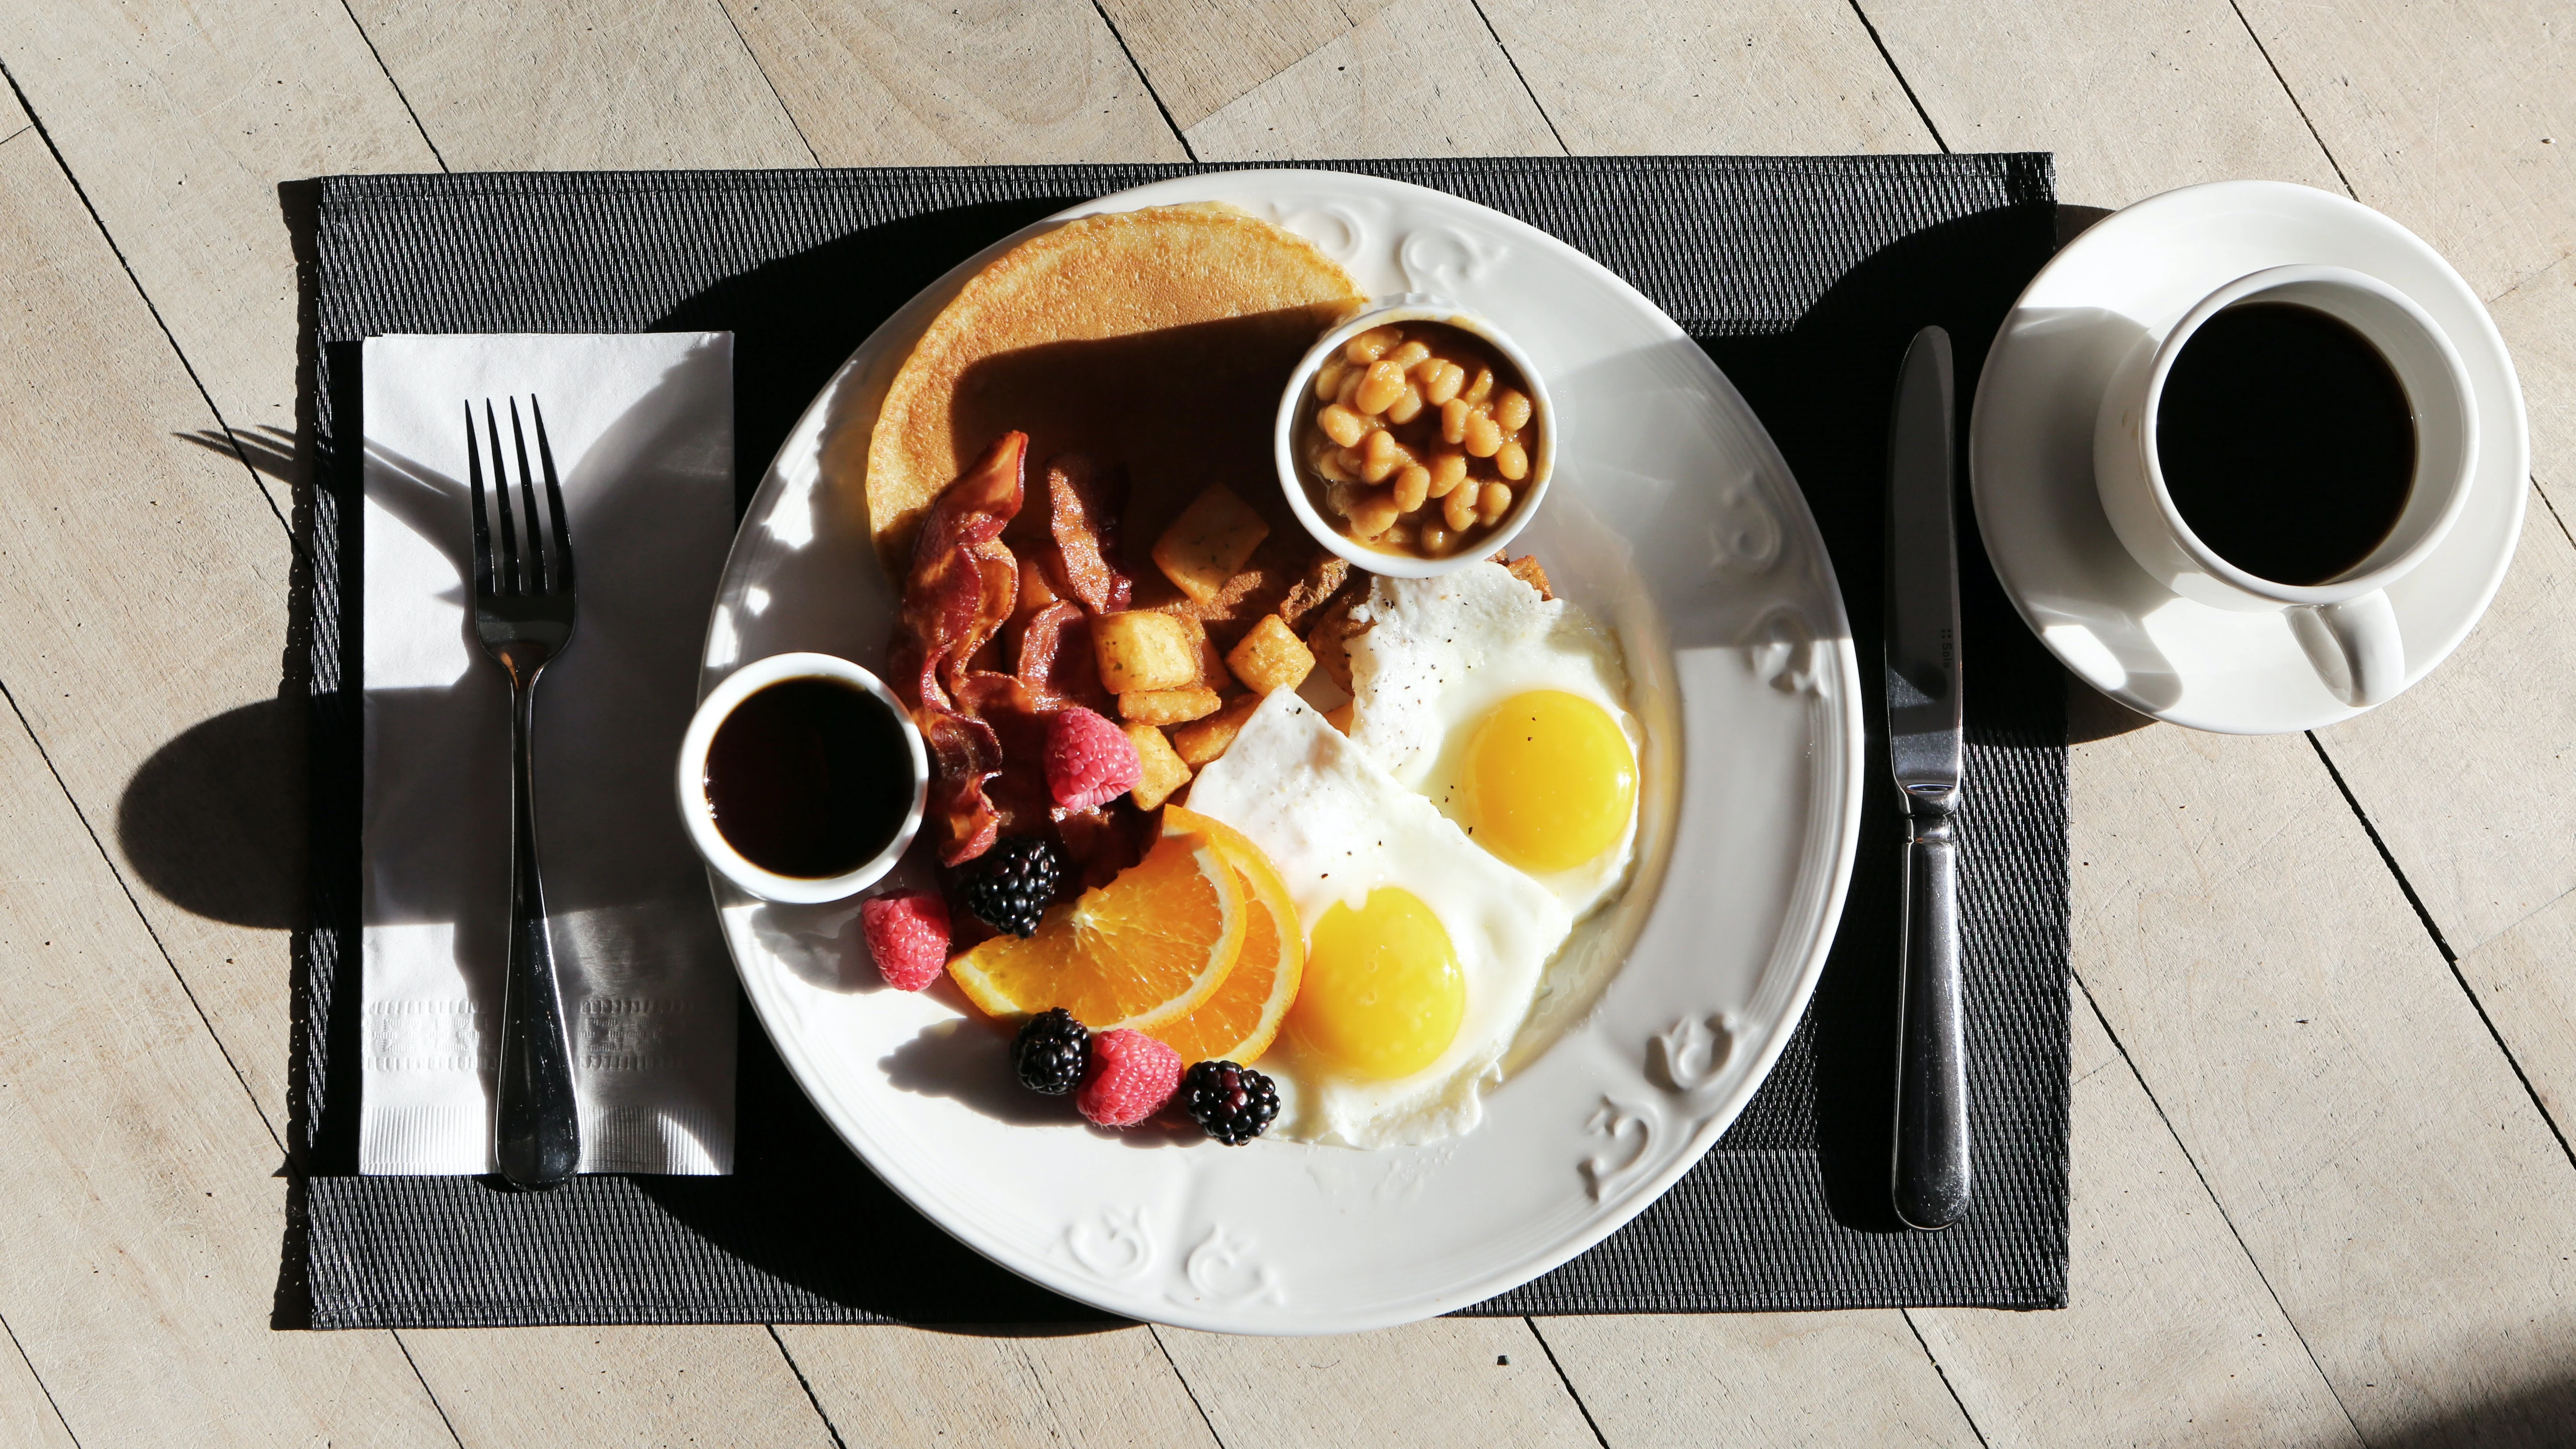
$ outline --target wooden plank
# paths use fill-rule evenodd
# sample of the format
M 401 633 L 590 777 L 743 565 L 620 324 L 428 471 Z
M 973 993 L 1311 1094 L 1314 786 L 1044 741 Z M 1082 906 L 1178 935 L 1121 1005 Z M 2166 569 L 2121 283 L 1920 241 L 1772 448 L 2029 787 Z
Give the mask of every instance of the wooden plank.
M 276 1144 L 27 734 L 13 716 L 0 718 L 0 889 L 0 984 L 10 1008 L 0 1019 L 0 1270 L 0 1316 L 79 1441 L 94 1445 L 452 1445 L 437 1411 L 390 1334 L 273 1332 L 286 1187 Z M 0 175 L 19 169 L 21 141 L 0 145 Z
M 140 952 L 131 967 L 156 972 L 219 1067 L 194 1011 L 201 1007 L 239 1069 L 193 1082 L 189 1112 L 251 1111 L 242 1084 L 282 1134 L 289 1053 L 287 928 L 300 919 L 303 828 L 297 707 L 275 698 L 289 564 L 287 538 L 234 459 L 176 442 L 172 435 L 210 422 L 204 402 L 33 132 L 0 144 L 0 343 L 18 357 L 21 386 L 0 399 L 0 540 L 11 566 L 0 577 L 0 595 L 25 625 L 0 644 L 0 677 L 140 901 L 150 936 L 121 893 L 115 898 Z M 280 1150 L 253 1117 L 254 1140 L 216 1137 L 257 1186 L 228 1242 L 226 1272 L 258 1288 L 257 1312 L 240 1309 L 245 1332 L 265 1319 L 283 1224 L 282 1186 L 267 1176 Z M 571 1379 L 584 1367 L 550 1360 L 536 1343 L 500 1338 L 487 1381 L 447 1381 L 479 1404 L 532 1400 L 525 1377 Z M 810 1405 L 781 1366 L 765 1400 L 741 1392 L 734 1413 L 772 1412 L 820 1430 Z M 441 1443 L 448 1435 L 391 1338 L 359 1336 L 387 1361 Z M 660 1422 L 652 1398 L 635 1397 L 617 1438 Z M 87 833 L 55 846 L 108 870 Z M 218 1335 L 193 1373 L 215 1373 L 233 1348 Z M 133 1291 L 99 1306 L 148 1312 L 149 1298 Z M 63 469 L 63 458 L 117 458 L 116 468 Z M 123 1110 L 103 1097 L 88 1110 Z
M 2576 838 L 2567 825 L 2576 802 L 2576 547 L 2537 494 L 2530 498 L 2520 545 L 2495 600 L 2473 634 L 2438 672 L 2384 706 L 2318 735 L 2454 953 L 2467 954 L 2542 906 L 2576 888 Z
M 13 384 L 0 398 L 0 599 L 16 626 L 0 633 L 0 675 L 86 820 L 136 893 L 159 946 L 179 970 L 271 1124 L 283 1134 L 289 1051 L 289 938 L 302 909 L 302 771 L 292 710 L 275 698 L 287 635 L 288 539 L 236 459 L 174 441 L 173 435 L 209 425 L 205 404 L 39 137 L 28 130 L 0 145 L 0 348 L 13 358 Z
M 2529 422 L 2535 480 L 2552 505 L 2558 527 L 2576 526 L 2576 253 L 2525 280 L 2489 302 L 2492 316 L 2511 351 L 2522 385 Z M 2535 513 L 2526 526 L 2538 526 L 2548 521 Z
M 2178 0 L 2143 6 L 2121 0 L 2076 0 L 2042 6 L 1943 0 L 1873 0 L 1865 8 L 1894 62 L 1951 148 L 1963 151 L 2038 149 L 2056 152 L 2059 195 L 2068 202 L 2115 207 L 2175 187 L 2209 180 L 2264 177 L 2342 190 L 2338 178 L 2227 0 Z
M 2570 892 L 2458 959 L 2459 970 L 2483 1002 L 2492 1021 L 2561 1131 L 2576 1127 L 2576 1030 L 2569 1025 L 2576 1022 L 2576 892 Z
M 1213 1445 L 1216 1441 L 1148 1328 L 1136 1327 L 1096 1333 L 952 1334 L 889 1326 L 779 1327 L 781 1341 L 844 1442 L 896 1449 L 900 1446 Z
M 1201 160 L 1251 160 L 1408 155 L 1427 156 L 1561 154 L 1563 149 L 1470 0 L 1397 0 L 1185 131 L 1192 150 Z
M 1979 1438 L 1900 1312 L 1871 1312 L 1544 1318 L 1537 1329 L 1607 1442 L 1622 1449 L 1634 1446 L 1975 1445 Z
M 2529 1332 L 2560 1293 L 2567 1163 L 2304 740 L 2226 741 L 2157 728 L 2090 745 L 2076 760 L 2078 848 L 2116 885 L 2079 916 L 2078 959 L 2119 1034 L 2365 1438 L 2428 1422 L 2467 1437 L 2525 1431 L 2566 1407 L 2546 1398 L 2543 1361 L 2566 1350 L 2563 1331 Z M 2213 33 L 2197 63 L 2223 72 L 2215 82 L 2184 74 L 2171 84 L 2192 101 L 2185 126 L 2098 78 L 2080 94 L 2105 96 L 2090 173 L 2139 190 L 2190 178 L 2204 129 L 2282 139 L 2288 130 L 2245 57 Z M 1960 84 L 1911 59 L 1922 38 L 1883 18 L 1881 32 L 1954 146 L 1979 94 L 2016 98 L 2076 57 L 1968 50 Z M 2420 769 L 2430 741 L 2449 762 L 2518 748 L 2492 733 L 2530 727 L 2475 703 L 2443 707 L 2444 689 L 2427 686 L 2409 739 Z M 2564 792 L 2493 789 L 2420 826 L 2407 851 L 2430 862 L 2486 849 L 2455 826 L 2510 810 L 2552 811 Z M 2268 43 L 2272 10 L 2309 25 L 2344 24 L 2357 8 L 2247 6 Z M 2355 792 L 2384 829 L 2409 811 L 2380 792 L 2382 771 L 2364 770 Z M 1942 24 L 1974 27 L 1983 11 L 2037 18 L 1992 5 L 1938 10 Z M 2087 200 L 2084 162 L 2065 163 L 2067 195 Z M 2421 15 L 2418 49 L 2440 51 L 2439 21 Z M 2284 64 L 2291 86 L 2316 120 L 2315 90 Z M 2503 649 L 2445 672 L 2497 671 Z M 2274 113 L 2251 131 L 2240 118 L 2255 101 Z M 2083 136 L 2083 118 L 2059 112 L 2049 122 Z M 2374 64 L 2413 65 L 2393 49 Z M 1963 1371 L 1962 1396 L 1985 1402 Z M 2530 635 L 2551 632 L 2536 610 Z M 2319 180 L 2288 166 L 2270 173 Z
M 813 152 L 824 165 L 952 164 L 1185 159 L 1183 150 L 1101 14 L 1083 0 L 1054 0 L 1004 7 L 860 6 L 821 0 L 766 0 L 730 8 L 731 16 Z
M 1299 1339 L 1256 1339 L 1165 1328 L 1155 1330 L 1226 1449 L 1387 1446 L 1391 1449 L 1481 1449 L 1487 1445 L 1591 1447 L 1599 1441 L 1524 1320 L 1445 1318 L 1369 1334 Z
M 547 1446 L 734 1444 L 828 1449 L 834 1438 L 767 1329 L 756 1327 L 656 1327 L 406 1330 L 402 1341 L 466 1449 Z
M 2414 5 L 2400 0 L 2352 0 L 2325 6 L 2298 0 L 2244 0 L 2242 12 L 2359 198 L 2410 226 L 2453 260 L 2483 296 L 2494 296 L 2576 251 L 2576 53 L 2563 0 L 2483 0 L 2477 4 Z
M 1798 154 L 1934 150 L 1938 147 L 1852 9 L 1841 4 L 1786 8 L 1734 0 L 1719 4 L 1650 0 L 1615 7 L 1562 5 L 1539 0 L 1484 0 L 1480 7 L 1568 149 L 1577 154 L 1688 152 Z
M 2505 294 L 2496 313 L 2518 355 L 2535 428 L 2536 472 L 2564 511 L 2576 378 L 2568 337 L 2576 319 L 2576 159 L 2576 108 L 2566 98 L 2576 74 L 2562 7 L 2524 2 L 2448 8 L 2375 2 L 2324 7 L 2251 0 L 2243 14 L 2359 198 L 2415 229 L 2449 257 L 2484 295 Z M 2337 765 L 2454 951 L 2469 951 L 2527 913 L 2576 885 L 2576 842 L 2544 823 L 2576 801 L 2569 702 L 2576 693 L 2576 612 L 2569 609 L 2572 560 L 2565 528 L 2545 507 L 2533 509 L 2513 569 L 2491 614 L 2443 671 L 2388 707 L 2321 735 Z
M 1281 0 L 1256 6 L 1226 6 L 1210 0 L 1102 0 L 1122 40 L 1175 126 L 1185 131 L 1350 29 L 1355 17 L 1377 7 L 1334 0 Z
M 1987 1442 L 2067 1446 L 2201 1443 L 2359 1445 L 2352 1424 L 2129 1066 L 2080 993 L 2072 1021 L 2072 1170 L 2069 1307 L 2062 1313 L 2026 1314 L 1949 1309 L 1915 1310 L 1909 1315 Z M 2080 878 L 2089 892 L 2102 877 L 2097 868 Z
M 2564 1304 L 2576 1293 L 2576 1174 L 2304 737 L 2227 738 L 2157 726 L 2097 740 L 2077 750 L 2071 815 L 2079 889 L 2074 941 L 2092 995 L 2366 1441 L 2433 1424 L 2464 1441 L 2547 1443 L 2569 1411 L 2562 1372 L 2576 1341 Z
M 2453 950 L 2465 953 L 2576 884 L 2576 843 L 2546 823 L 2576 804 L 2576 758 L 2570 757 L 2576 621 L 2566 520 L 2576 485 L 2566 463 L 2576 439 L 2576 357 L 2568 340 L 2576 319 L 2576 197 L 2576 63 L 2563 6 L 2544 0 L 2430 8 L 2378 1 L 2325 7 L 2250 0 L 2243 12 L 2359 198 L 2424 235 L 2488 298 L 2519 362 L 2533 424 L 2536 479 L 2557 508 L 2531 508 L 2512 573 L 2479 631 L 2443 671 L 2388 707 L 2323 734 L 2327 749 Z
M 281 181 L 335 172 L 437 170 L 436 160 L 339 0 L 49 0 L 13 6 L 12 22 L 0 28 L 0 57 L 36 112 L 227 426 L 245 434 L 274 429 L 291 439 L 295 428 L 297 293 L 293 257 L 278 190 Z M 275 490 L 281 516 L 290 506 L 281 485 Z
M 77 1445 L 22 1354 L 12 1343 L 0 1347 L 0 1443 L 44 1449 L 77 1449 Z
M 568 3 L 524 3 L 520 0 L 352 0 L 351 9 L 449 170 L 803 166 L 814 159 L 717 0 L 630 0 L 609 10 Z

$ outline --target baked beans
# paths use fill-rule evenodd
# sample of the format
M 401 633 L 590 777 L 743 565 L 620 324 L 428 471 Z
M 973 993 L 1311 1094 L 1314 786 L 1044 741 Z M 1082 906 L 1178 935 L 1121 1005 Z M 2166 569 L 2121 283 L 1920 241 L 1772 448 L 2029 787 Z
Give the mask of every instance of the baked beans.
M 1451 324 L 1408 320 L 1371 329 L 1350 339 L 1327 360 L 1314 378 L 1314 408 L 1298 442 L 1312 496 L 1347 536 L 1382 551 L 1434 559 L 1474 548 L 1496 531 L 1536 480 L 1531 477 L 1542 422 L 1519 371 L 1483 338 Z

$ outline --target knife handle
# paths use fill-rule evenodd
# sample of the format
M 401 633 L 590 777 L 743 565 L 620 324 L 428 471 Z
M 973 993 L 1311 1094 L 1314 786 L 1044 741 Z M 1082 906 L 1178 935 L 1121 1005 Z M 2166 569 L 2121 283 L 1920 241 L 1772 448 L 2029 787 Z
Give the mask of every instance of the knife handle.
M 1972 1194 L 1964 1051 L 1957 894 L 1957 847 L 1950 817 L 1938 814 L 1907 818 L 1909 837 L 1905 844 L 1899 1051 L 1892 1194 L 1894 1210 L 1908 1226 L 1922 1230 L 1944 1229 L 1964 1216 Z

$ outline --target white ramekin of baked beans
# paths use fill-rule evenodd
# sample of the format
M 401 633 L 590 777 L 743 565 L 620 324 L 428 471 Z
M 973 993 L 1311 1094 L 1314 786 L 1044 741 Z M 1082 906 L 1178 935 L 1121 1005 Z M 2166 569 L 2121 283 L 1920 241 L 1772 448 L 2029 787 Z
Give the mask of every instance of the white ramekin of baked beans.
M 1556 418 L 1543 381 L 1522 350 L 1491 323 L 1432 297 L 1407 296 L 1367 309 L 1324 334 L 1292 373 L 1277 416 L 1276 463 L 1291 507 L 1311 534 L 1334 553 L 1371 572 L 1404 577 L 1440 575 L 1504 549 L 1536 513 L 1551 473 L 1556 449 Z

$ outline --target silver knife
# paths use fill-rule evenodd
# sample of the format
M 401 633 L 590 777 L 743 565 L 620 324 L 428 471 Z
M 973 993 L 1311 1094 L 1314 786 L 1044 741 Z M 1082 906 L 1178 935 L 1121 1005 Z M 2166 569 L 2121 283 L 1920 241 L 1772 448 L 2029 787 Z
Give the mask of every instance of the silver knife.
M 1953 506 L 1953 368 L 1949 337 L 1940 327 L 1926 327 L 1914 337 L 1903 362 L 1891 423 L 1887 522 L 1884 661 L 1892 770 L 1905 810 L 1899 1058 L 1891 1187 L 1894 1210 L 1907 1225 L 1927 1231 L 1947 1227 L 1965 1215 L 1972 1189 L 1964 1062 L 1954 814 L 1959 799 L 1963 748 L 1958 640 L 1959 604 Z

